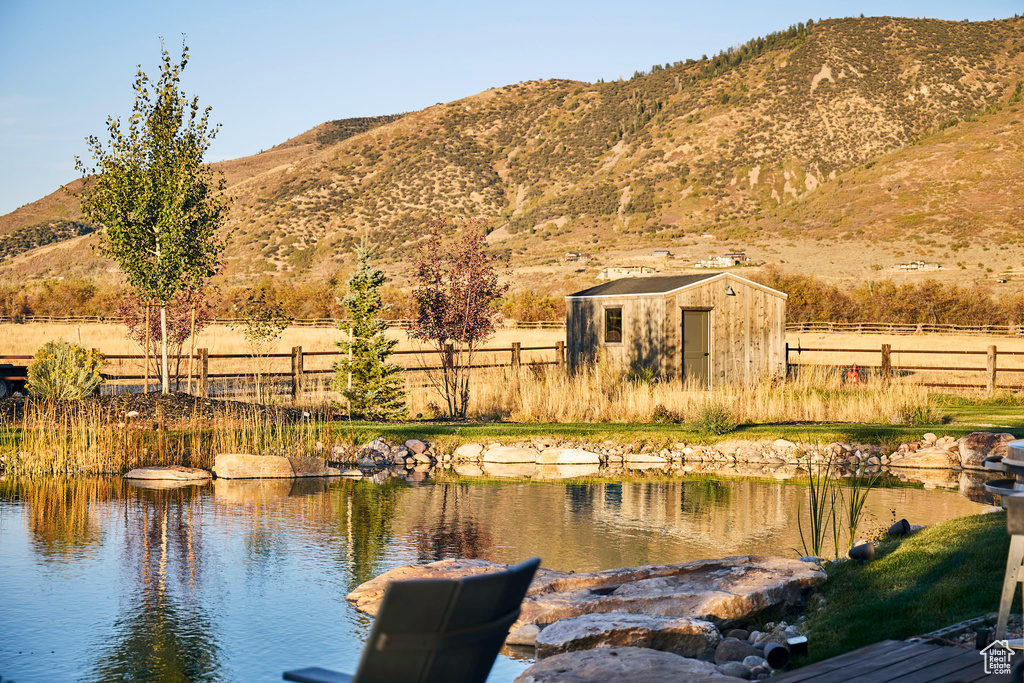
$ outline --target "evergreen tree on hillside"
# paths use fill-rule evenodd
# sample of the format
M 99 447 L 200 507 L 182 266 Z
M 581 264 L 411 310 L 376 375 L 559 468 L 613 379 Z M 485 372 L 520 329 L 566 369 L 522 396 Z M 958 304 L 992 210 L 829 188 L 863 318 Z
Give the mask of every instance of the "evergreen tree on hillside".
M 349 292 L 340 302 L 347 312 L 348 319 L 338 327 L 352 335 L 336 343 L 346 357 L 334 364 L 335 375 L 332 381 L 332 388 L 340 393 L 349 401 L 352 416 L 372 420 L 388 420 L 401 419 L 406 416 L 405 399 L 401 366 L 387 362 L 397 341 L 388 339 L 383 335 L 387 325 L 380 317 L 389 307 L 383 303 L 380 291 L 387 279 L 383 271 L 371 264 L 371 249 L 365 244 L 357 250 L 358 268 L 348 281 Z

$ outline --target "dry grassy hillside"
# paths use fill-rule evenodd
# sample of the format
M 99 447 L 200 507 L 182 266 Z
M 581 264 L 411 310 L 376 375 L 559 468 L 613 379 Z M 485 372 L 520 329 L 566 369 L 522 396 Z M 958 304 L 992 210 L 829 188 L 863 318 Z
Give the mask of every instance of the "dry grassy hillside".
M 663 271 L 727 249 L 743 249 L 757 261 L 780 262 L 833 278 L 882 277 L 896 260 L 942 260 L 949 278 L 964 278 L 958 260 L 974 279 L 992 278 L 1019 263 L 1022 197 L 1020 102 L 1024 68 L 1024 18 L 973 23 L 885 18 L 826 20 L 760 38 L 709 59 L 657 66 L 626 81 L 591 84 L 556 80 L 507 86 L 402 116 L 334 121 L 258 155 L 219 164 L 235 197 L 225 278 L 241 281 L 263 273 L 322 279 L 335 271 L 364 233 L 383 247 L 395 271 L 409 254 L 416 232 L 437 216 L 484 217 L 496 248 L 507 250 L 521 279 L 548 289 L 565 290 L 600 267 L 638 261 L 654 247 L 671 246 L 678 260 L 656 264 Z M 54 246 L 31 249 L 0 262 L 0 271 L 27 278 L 106 270 L 87 250 L 93 238 L 85 235 Z M 78 219 L 75 202 L 61 192 L 0 218 L 0 235 L 15 235 L 29 247 L 25 233 L 55 221 Z M 561 264 L 558 257 L 569 248 L 597 255 L 577 274 L 577 264 Z

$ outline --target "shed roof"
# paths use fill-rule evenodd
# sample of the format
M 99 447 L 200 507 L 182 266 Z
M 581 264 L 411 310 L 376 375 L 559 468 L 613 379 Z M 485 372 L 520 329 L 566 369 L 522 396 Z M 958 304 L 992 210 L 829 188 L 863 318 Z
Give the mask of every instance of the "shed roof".
M 592 287 L 566 296 L 567 299 L 607 296 L 625 296 L 636 295 L 665 294 L 683 289 L 714 278 L 725 277 L 741 281 L 758 288 L 786 297 L 787 295 L 731 273 L 712 272 L 699 274 L 664 276 L 630 277 L 620 279 Z

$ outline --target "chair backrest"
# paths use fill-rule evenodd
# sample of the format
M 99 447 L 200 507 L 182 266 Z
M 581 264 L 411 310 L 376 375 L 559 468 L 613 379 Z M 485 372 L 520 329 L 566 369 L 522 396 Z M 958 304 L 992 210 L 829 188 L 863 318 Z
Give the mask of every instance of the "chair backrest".
M 512 625 L 518 617 L 521 605 L 540 560 L 534 558 L 503 571 L 476 575 L 455 580 L 429 579 L 393 582 L 387 589 L 352 683 L 451 683 L 484 683 Z

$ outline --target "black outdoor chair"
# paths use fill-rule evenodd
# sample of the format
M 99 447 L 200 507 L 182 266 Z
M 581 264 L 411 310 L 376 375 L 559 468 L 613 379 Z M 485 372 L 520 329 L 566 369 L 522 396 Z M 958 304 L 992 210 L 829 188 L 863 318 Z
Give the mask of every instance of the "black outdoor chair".
M 387 588 L 357 670 L 354 676 L 316 667 L 284 672 L 284 680 L 305 683 L 484 683 L 512 625 L 519 616 L 520 607 L 540 561 L 537 557 L 503 571 L 457 579 L 425 579 L 394 582 Z

